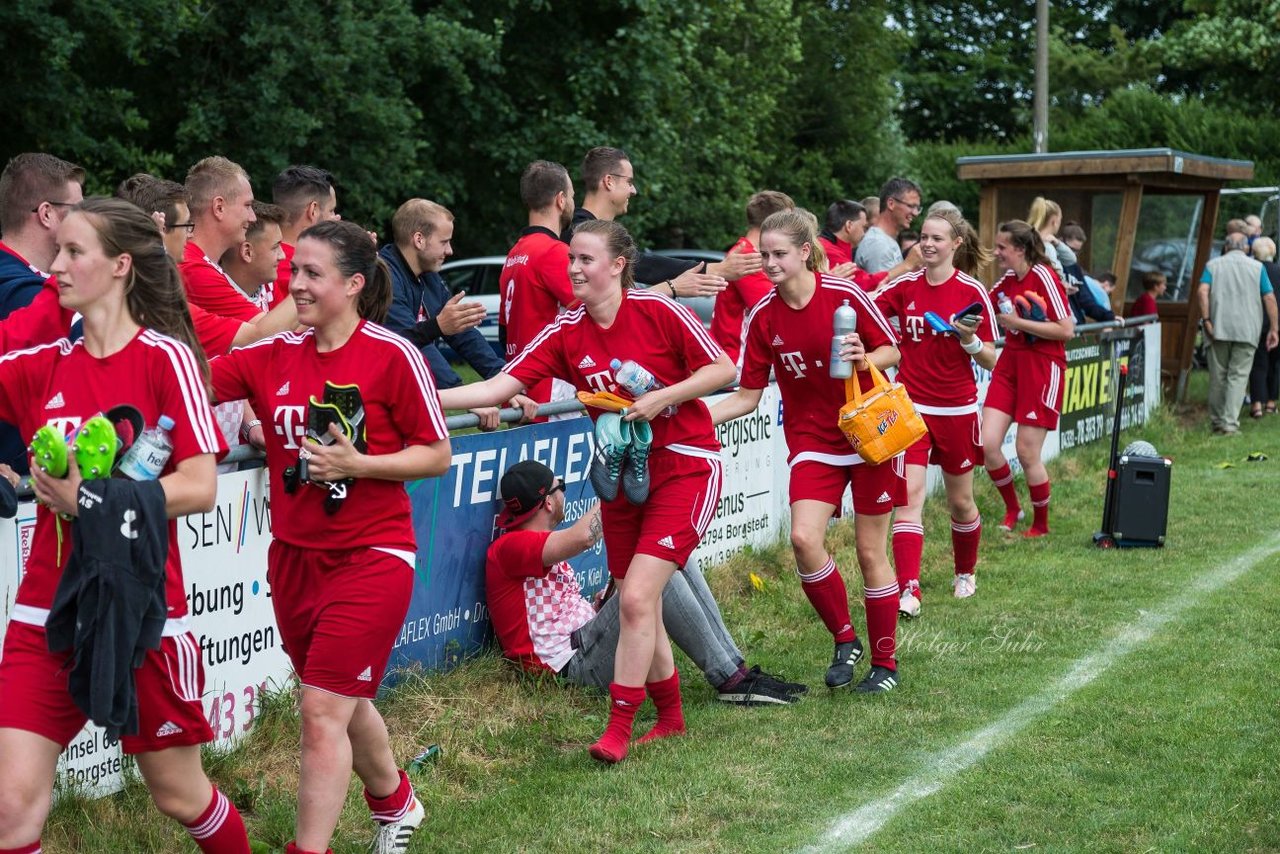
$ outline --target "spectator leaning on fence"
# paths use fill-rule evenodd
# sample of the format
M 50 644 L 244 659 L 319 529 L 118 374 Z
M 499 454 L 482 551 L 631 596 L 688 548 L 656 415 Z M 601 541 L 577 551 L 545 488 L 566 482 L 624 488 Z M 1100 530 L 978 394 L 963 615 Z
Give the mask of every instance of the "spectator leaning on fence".
M 218 265 L 217 261 L 225 252 L 243 241 L 248 227 L 254 220 L 252 188 L 247 174 L 240 166 L 220 155 L 203 159 L 190 168 L 186 180 L 194 227 L 179 265 L 189 302 L 214 314 L 247 322 L 255 321 L 262 312 L 235 284 Z
M 1272 284 L 1262 263 L 1247 256 L 1248 239 L 1243 231 L 1227 233 L 1223 255 L 1209 261 L 1205 268 L 1197 294 L 1202 320 L 1202 329 L 1209 342 L 1209 387 L 1208 404 L 1211 428 L 1215 434 L 1228 435 L 1238 432 L 1240 410 L 1242 406 L 1248 378 L 1261 335 L 1264 346 L 1269 350 L 1278 346 L 1277 301 Z
M 857 248 L 854 260 L 859 267 L 871 274 L 885 273 L 884 281 L 891 280 L 905 273 L 918 268 L 921 264 L 919 253 L 914 251 L 905 260 L 897 241 L 898 234 L 909 227 L 921 210 L 921 189 L 914 181 L 901 177 L 896 177 L 883 184 L 879 199 L 879 213 L 874 218 L 874 225 L 867 230 Z

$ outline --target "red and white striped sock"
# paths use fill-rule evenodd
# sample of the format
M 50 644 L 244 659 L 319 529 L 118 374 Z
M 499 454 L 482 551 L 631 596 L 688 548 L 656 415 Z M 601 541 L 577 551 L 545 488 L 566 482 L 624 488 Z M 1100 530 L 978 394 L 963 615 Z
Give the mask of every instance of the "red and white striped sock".
M 396 790 L 385 797 L 375 797 L 368 789 L 364 789 L 364 797 L 374 821 L 384 824 L 401 820 L 412 809 L 414 798 L 414 790 L 408 776 L 404 770 L 398 770 L 399 782 Z
M 209 805 L 196 820 L 184 826 L 201 851 L 207 854 L 249 854 L 250 850 L 246 830 L 241 816 L 236 808 L 215 786 L 212 790 L 212 797 Z
M 894 559 L 895 570 L 900 592 L 906 591 L 913 582 L 916 589 L 915 595 L 920 599 L 919 586 L 920 570 L 924 539 L 924 528 L 919 522 L 894 521 L 892 528 L 892 551 Z
M 982 520 L 978 514 L 970 522 L 961 522 L 952 517 L 951 522 L 951 534 L 953 547 L 955 575 L 973 573 L 976 564 L 981 536 Z
M 1048 519 L 1051 487 L 1047 479 L 1044 483 L 1036 484 L 1028 484 L 1029 491 L 1033 508 L 1033 522 L 1030 529 L 1038 533 L 1049 533 Z
M 1004 502 L 1006 509 L 1006 520 L 1012 517 L 1013 521 L 1016 522 L 1017 516 L 1021 511 L 1014 481 L 1014 477 L 1010 465 L 1006 462 L 996 469 L 987 468 L 987 472 L 996 487 Z
M 806 575 L 797 567 L 796 571 L 805 594 L 825 625 L 832 634 L 836 643 L 851 642 L 857 636 L 852 626 L 846 584 L 831 557 L 825 564 L 813 573 Z
M 871 646 L 871 662 L 873 666 L 880 666 L 896 670 L 896 632 L 898 617 L 898 604 L 899 592 L 897 582 L 878 588 L 866 588 L 864 597 L 868 628 L 868 636 Z

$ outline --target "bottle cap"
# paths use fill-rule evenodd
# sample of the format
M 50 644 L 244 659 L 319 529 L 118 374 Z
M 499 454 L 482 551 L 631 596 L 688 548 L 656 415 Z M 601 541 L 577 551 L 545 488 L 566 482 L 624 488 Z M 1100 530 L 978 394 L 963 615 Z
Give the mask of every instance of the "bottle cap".
M 610 361 L 610 367 L 613 371 L 617 371 L 621 368 L 622 364 L 620 360 L 615 358 Z
M 173 419 L 166 415 L 161 415 L 158 421 L 158 425 L 165 430 L 172 430 L 175 425 L 175 423 Z

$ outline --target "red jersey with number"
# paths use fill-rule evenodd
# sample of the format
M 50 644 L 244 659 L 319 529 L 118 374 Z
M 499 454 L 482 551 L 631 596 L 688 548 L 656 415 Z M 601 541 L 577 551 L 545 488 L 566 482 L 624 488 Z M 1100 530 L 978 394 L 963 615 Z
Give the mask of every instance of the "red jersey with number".
M 716 296 L 710 331 L 713 338 L 736 365 L 739 360 L 745 314 L 773 289 L 773 284 L 763 272 L 757 272 L 729 282 L 727 288 Z M 729 252 L 755 253 L 759 250 L 744 236 L 734 246 Z
M 898 377 L 922 412 L 943 415 L 955 415 L 977 411 L 977 388 L 970 355 L 964 352 L 955 334 L 935 331 L 924 318 L 925 312 L 932 311 L 947 321 L 975 302 L 982 306 L 982 317 L 975 335 L 984 342 L 993 342 L 998 335 L 993 310 L 983 284 L 959 270 L 940 284 L 930 284 L 924 269 L 903 275 L 883 288 L 874 296 L 877 306 L 899 333 L 899 345 L 902 355 L 898 370 Z M 939 412 L 938 408 L 958 411 Z
M 246 322 L 254 320 L 262 311 L 204 251 L 191 240 L 185 246 L 183 261 L 179 265 L 180 274 L 190 303 L 199 306 L 210 313 Z
M 560 671 L 574 655 L 570 635 L 595 617 L 595 609 L 583 596 L 575 573 L 567 562 L 562 561 L 550 567 L 543 565 L 542 554 L 551 531 L 516 530 L 503 534 L 488 549 L 485 568 L 485 594 L 493 627 L 505 656 L 531 671 Z
M 846 403 L 845 380 L 829 377 L 829 366 L 834 314 L 846 299 L 857 315 L 855 328 L 867 352 L 897 343 L 889 324 L 868 296 L 851 282 L 825 274 L 814 273 L 816 290 L 804 308 L 790 308 L 775 289 L 748 314 L 740 384 L 743 388 L 762 389 L 768 384 L 770 369 L 774 371 L 784 406 L 783 423 L 791 464 L 802 455 L 809 459 L 846 458 L 855 453 L 837 425 L 838 411 Z M 864 391 L 871 387 L 870 371 L 854 371 Z
M 540 227 L 526 228 L 508 254 L 500 279 L 499 323 L 506 329 L 504 358 L 508 360 L 519 354 L 541 330 L 554 321 L 562 306 L 566 307 L 576 302 L 568 274 L 568 247 L 553 231 Z M 552 395 L 552 380 L 547 379 L 527 389 L 528 397 L 540 403 L 550 402 Z
M 991 302 L 998 304 L 1000 294 L 1005 294 L 1012 299 L 1029 292 L 1039 295 L 1046 307 L 1045 312 L 1047 321 L 1057 321 L 1073 317 L 1064 287 L 1051 267 L 1046 264 L 1036 264 L 1020 279 L 1009 269 L 991 291 Z M 1048 340 L 1037 337 L 1031 342 L 1023 332 L 1006 329 L 1002 358 L 1011 353 L 1033 353 L 1050 359 L 1062 365 L 1066 363 L 1065 342 Z
M 264 285 L 264 289 L 270 286 L 266 299 L 268 303 L 267 310 L 274 308 L 289 295 L 289 285 L 292 273 L 291 266 L 296 247 L 283 241 L 280 245 L 285 257 L 278 265 L 276 280 L 268 286 Z
M 317 350 L 313 329 L 302 333 L 286 332 L 236 350 L 211 362 L 215 395 L 220 400 L 248 399 L 264 426 L 272 499 L 272 533 L 276 539 L 303 548 L 340 549 L 367 547 L 414 551 L 416 544 L 410 520 L 409 499 L 403 483 L 377 479 L 355 480 L 338 512 L 330 514 L 323 509 L 328 489 L 303 482 L 292 495 L 284 492 L 283 470 L 297 465 L 310 397 L 323 400 L 325 381 L 338 385 L 359 385 L 363 406 L 369 455 L 394 453 L 409 445 L 426 445 L 448 436 L 434 382 L 419 351 L 401 337 L 373 323 L 362 321 L 345 345 L 326 353 Z
M 581 305 L 561 315 L 503 369 L 528 388 L 546 377 L 558 377 L 582 391 L 618 391 L 610 366 L 611 359 L 632 360 L 650 372 L 659 384 L 670 386 L 687 379 L 695 370 L 715 362 L 722 352 L 693 313 L 667 297 L 646 290 L 624 289 L 617 316 L 609 328 L 600 328 Z M 653 446 L 704 457 L 707 451 L 718 453 L 720 449 L 706 404 L 700 398 L 680 404 L 674 416 L 659 415 L 652 420 Z M 599 416 L 599 410 L 588 409 L 593 419 Z
M 170 435 L 174 450 L 161 476 L 171 473 L 179 462 L 201 454 L 221 454 L 227 449 L 215 424 L 196 358 L 184 344 L 154 331 L 143 328 L 122 350 L 103 358 L 92 357 L 81 340 L 73 344 L 66 339 L 0 357 L 0 419 L 18 426 L 21 436 L 30 437 L 47 423 L 66 436 L 89 418 L 124 403 L 139 409 L 149 429 L 157 424 L 161 415 L 168 415 L 176 423 Z M 71 551 L 71 526 L 40 505 L 36 512 L 36 530 L 17 595 L 17 604 L 45 610 L 51 606 L 59 579 Z M 168 520 L 169 545 L 166 566 L 166 594 L 169 617 L 180 617 L 187 613 L 175 519 Z

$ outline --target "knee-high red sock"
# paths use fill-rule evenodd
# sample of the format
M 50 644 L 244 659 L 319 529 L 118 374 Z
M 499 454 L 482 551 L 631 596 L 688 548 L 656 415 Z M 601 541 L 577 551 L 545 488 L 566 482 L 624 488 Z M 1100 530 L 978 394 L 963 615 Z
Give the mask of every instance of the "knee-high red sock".
M 829 558 L 827 562 L 814 573 L 806 575 L 797 568 L 803 591 L 837 643 L 851 642 L 857 636 L 852 627 L 846 585 L 833 560 Z
M 32 843 L 14 848 L 0 848 L 0 854 L 41 854 L 41 842 L 38 840 Z
M 657 721 L 650 731 L 637 740 L 637 744 L 642 744 L 665 737 L 684 734 L 686 729 L 682 711 L 682 702 L 678 669 L 671 676 L 664 680 L 646 683 L 645 687 L 657 710 Z
M 898 617 L 899 586 L 895 583 L 877 588 L 866 588 L 864 596 L 868 628 L 868 635 L 871 646 L 871 665 L 885 667 L 896 670 L 896 632 Z
M 1033 508 L 1033 523 L 1027 535 L 1049 533 L 1048 519 L 1050 496 L 1050 482 L 1048 480 L 1039 484 L 1028 484 L 1029 491 Z
M 210 805 L 196 820 L 184 826 L 201 851 L 207 854 L 249 854 L 250 850 L 246 830 L 241 816 L 236 807 L 214 786 Z
M 617 763 L 626 757 L 635 716 L 645 699 L 645 688 L 640 686 L 627 686 L 615 682 L 610 684 L 609 689 L 611 703 L 609 720 L 604 733 L 589 749 L 590 755 L 597 760 L 608 763 Z
M 1004 502 L 1006 510 L 1004 527 L 1010 530 L 1015 526 L 1021 512 L 1013 474 L 1010 465 L 1006 462 L 996 469 L 987 468 L 987 472 L 997 489 Z
M 406 772 L 400 769 L 399 773 L 399 783 L 397 789 L 385 797 L 376 797 L 367 788 L 363 791 L 365 799 L 374 820 L 380 823 L 386 823 L 399 821 L 413 808 L 414 790 Z
M 892 528 L 892 550 L 896 574 L 900 591 L 906 591 L 912 583 L 917 589 L 915 595 L 919 598 L 919 584 L 921 560 L 924 538 L 924 529 L 920 523 L 894 521 Z
M 951 518 L 951 534 L 953 547 L 955 574 L 962 574 L 973 573 L 976 564 L 981 533 L 982 520 L 980 514 L 968 522 L 961 522 Z

